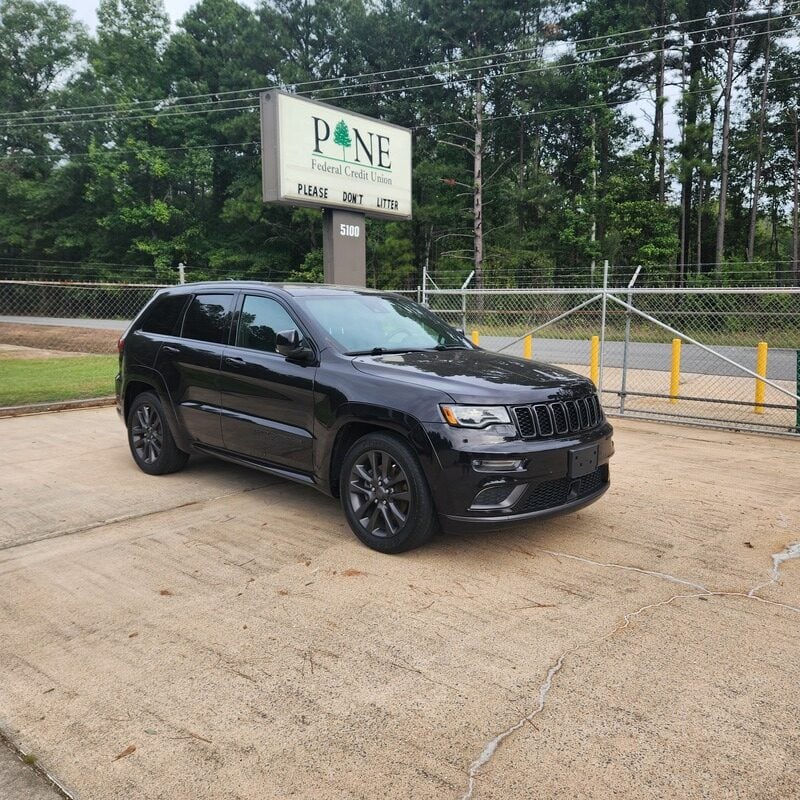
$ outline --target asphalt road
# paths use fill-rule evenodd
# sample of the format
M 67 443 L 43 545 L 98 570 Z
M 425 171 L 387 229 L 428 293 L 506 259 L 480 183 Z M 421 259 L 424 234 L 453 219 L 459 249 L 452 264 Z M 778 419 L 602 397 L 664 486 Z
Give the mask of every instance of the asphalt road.
M 587 364 L 589 357 L 589 342 L 585 340 L 535 338 L 534 357 L 547 362 L 563 364 Z M 682 372 L 712 375 L 741 376 L 747 374 L 694 345 L 684 343 L 682 347 L 681 364 Z M 671 363 L 671 345 L 633 342 L 629 345 L 628 366 L 633 369 L 644 369 L 669 372 Z M 121 320 L 12 316 L 0 316 L 0 323 L 28 324 L 116 330 L 124 330 L 129 323 Z M 773 348 L 769 353 L 767 377 L 774 380 L 795 380 L 797 373 L 797 351 Z M 754 347 L 718 346 L 713 349 L 749 369 L 755 369 L 756 351 Z M 610 367 L 621 367 L 623 363 L 623 342 L 609 341 L 605 344 L 604 363 Z M 488 349 L 497 350 L 513 341 L 512 337 L 482 336 L 481 345 Z M 507 351 L 522 356 L 522 342 Z
M 193 458 L 184 472 L 159 478 L 143 475 L 132 463 L 116 413 L 108 408 L 0 420 L 0 714 L 11 737 L 83 800 L 245 800 L 293 797 L 320 800 L 476 800 L 696 798 L 767 800 L 799 796 L 800 716 L 800 560 L 787 559 L 800 530 L 800 441 L 628 421 L 616 421 L 612 487 L 601 501 L 575 514 L 489 534 L 441 535 L 425 548 L 392 558 L 361 547 L 344 523 L 337 503 L 308 489 L 221 462 Z
M 589 341 L 583 340 L 534 338 L 534 358 L 548 362 L 562 364 L 587 364 L 589 360 Z M 681 371 L 685 373 L 731 376 L 746 376 L 743 371 L 694 345 L 683 342 L 681 350 Z M 671 344 L 631 342 L 629 346 L 628 368 L 670 372 L 671 367 Z M 795 380 L 797 373 L 797 351 L 773 348 L 769 351 L 767 377 L 774 380 Z M 714 350 L 749 369 L 756 370 L 756 348 L 736 346 L 713 346 Z M 604 365 L 610 367 L 623 367 L 623 342 L 606 341 L 604 353 Z M 481 345 L 488 349 L 497 350 L 513 341 L 512 337 L 481 336 Z M 505 351 L 516 355 L 522 356 L 522 342 Z

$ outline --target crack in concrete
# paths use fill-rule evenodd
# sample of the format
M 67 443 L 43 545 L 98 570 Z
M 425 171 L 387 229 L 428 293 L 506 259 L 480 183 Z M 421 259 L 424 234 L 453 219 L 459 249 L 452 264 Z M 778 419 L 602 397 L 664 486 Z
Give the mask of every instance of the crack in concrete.
M 676 577 L 667 573 L 641 568 L 629 565 L 618 564 L 613 562 L 600 562 L 592 559 L 542 548 L 535 548 L 556 558 L 560 557 L 598 566 L 618 569 L 626 571 L 630 571 L 663 579 L 673 583 L 686 586 L 704 591 L 709 591 L 704 585 Z
M 669 605 L 678 600 L 705 597 L 738 597 L 778 607 L 800 614 L 800 607 L 790 605 L 758 596 L 755 592 L 779 580 L 781 564 L 788 560 L 800 557 L 800 541 L 788 545 L 782 552 L 772 555 L 773 565 L 770 580 L 745 592 L 712 590 L 702 585 L 662 572 L 610 562 L 602 562 L 566 553 L 536 548 L 557 558 L 565 558 L 603 567 L 635 572 L 700 590 L 691 594 L 675 594 L 665 600 L 647 604 L 624 615 L 621 621 L 612 630 L 601 636 L 581 643 L 562 652 L 548 670 L 545 679 L 539 688 L 538 704 L 530 712 L 489 741 L 477 759 L 471 764 L 468 774 L 468 786 L 461 800 L 472 800 L 479 771 L 491 760 L 501 743 L 525 725 L 532 722 L 535 717 L 542 712 L 555 677 L 562 668 L 566 658 L 584 649 L 601 643 L 628 628 L 632 619 L 650 610 Z
M 756 597 L 757 592 L 779 581 L 781 564 L 791 559 L 800 558 L 800 542 L 793 542 L 785 547 L 781 552 L 772 555 L 773 566 L 771 573 L 770 580 L 752 588 L 748 593 L 748 597 Z

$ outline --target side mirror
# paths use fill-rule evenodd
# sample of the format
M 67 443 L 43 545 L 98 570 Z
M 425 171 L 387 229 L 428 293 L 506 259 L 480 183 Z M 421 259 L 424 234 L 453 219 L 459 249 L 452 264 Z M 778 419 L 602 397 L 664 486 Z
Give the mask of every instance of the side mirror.
M 276 351 L 288 359 L 307 361 L 313 355 L 313 351 L 308 347 L 302 344 L 300 334 L 297 329 L 292 329 L 279 332 L 276 335 Z

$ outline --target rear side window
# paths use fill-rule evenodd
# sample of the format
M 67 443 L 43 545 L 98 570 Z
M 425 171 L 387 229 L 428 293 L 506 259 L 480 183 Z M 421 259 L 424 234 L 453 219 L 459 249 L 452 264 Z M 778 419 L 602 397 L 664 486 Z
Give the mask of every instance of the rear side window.
M 225 344 L 227 340 L 231 317 L 232 295 L 220 294 L 202 294 L 194 297 L 187 311 L 184 321 L 182 334 L 184 338 L 219 344 Z
M 236 344 L 238 346 L 272 353 L 276 353 L 276 334 L 281 331 L 296 329 L 296 325 L 284 308 L 276 300 L 265 297 L 248 295 L 244 298 L 238 329 Z
M 163 295 L 157 298 L 147 310 L 139 326 L 140 331 L 162 335 L 177 335 L 180 325 L 181 316 L 189 297 L 185 295 Z

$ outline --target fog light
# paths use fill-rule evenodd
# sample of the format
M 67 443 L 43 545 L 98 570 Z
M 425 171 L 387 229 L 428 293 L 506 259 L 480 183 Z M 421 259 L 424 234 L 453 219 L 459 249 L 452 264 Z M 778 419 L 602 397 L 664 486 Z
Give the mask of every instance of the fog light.
M 522 460 L 518 459 L 474 459 L 472 462 L 473 469 L 478 472 L 491 473 L 513 472 L 521 470 L 523 466 Z

